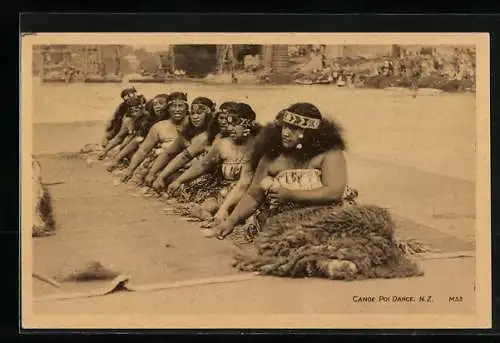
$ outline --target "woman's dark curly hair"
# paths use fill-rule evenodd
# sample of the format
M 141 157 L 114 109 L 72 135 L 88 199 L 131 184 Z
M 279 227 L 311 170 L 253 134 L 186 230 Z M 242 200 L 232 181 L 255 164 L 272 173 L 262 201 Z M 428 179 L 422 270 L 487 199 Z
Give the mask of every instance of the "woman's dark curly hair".
M 144 95 L 141 94 L 133 98 L 128 102 L 127 107 L 127 116 L 132 115 L 133 111 L 139 109 L 137 108 L 141 108 L 141 110 L 145 109 L 146 103 L 147 105 L 147 100 Z
M 138 91 L 134 88 L 136 87 L 129 87 L 131 88 L 126 88 L 121 91 L 120 96 L 122 99 L 126 98 L 124 97 L 135 93 Z
M 176 91 L 169 94 L 168 93 L 167 99 L 167 103 L 176 100 L 188 101 L 187 97 L 187 93 L 182 92 L 178 91 Z
M 219 122 L 218 117 L 222 112 L 224 110 L 229 110 L 236 107 L 237 106 L 237 102 L 228 101 L 223 103 L 219 106 L 219 110 L 214 113 L 213 114 L 212 119 L 210 122 L 207 130 L 208 134 L 208 143 L 211 145 L 220 131 L 220 126 Z
M 330 150 L 339 150 L 343 151 L 347 148 L 343 135 L 343 129 L 339 124 L 332 120 L 324 118 L 317 107 L 308 103 L 296 103 L 284 110 L 279 112 L 274 121 L 266 125 L 261 131 L 257 139 L 252 156 L 252 164 L 257 164 L 264 155 L 272 159 L 278 157 L 284 150 L 282 143 L 282 116 L 285 110 L 304 116 L 321 120 L 319 128 L 315 130 L 311 129 L 306 129 L 302 141 L 301 139 L 302 148 L 295 151 L 296 156 L 302 161 L 307 161 L 320 154 Z
M 154 99 L 161 98 L 165 98 L 163 99 L 167 100 L 169 95 L 165 93 L 160 93 L 162 94 L 158 94 L 153 98 L 149 100 L 148 100 L 145 106 L 146 109 L 150 115 L 154 116 L 156 115 L 154 111 L 153 104 Z M 167 120 L 171 117 L 167 109 L 167 105 L 165 107 L 161 114 L 162 120 Z
M 255 123 L 250 129 L 250 136 L 252 137 L 256 137 L 262 129 L 262 125 L 260 123 L 256 122 L 256 114 L 250 105 L 249 105 L 245 103 L 238 103 L 237 110 L 241 118 L 247 119 L 250 120 L 255 121 Z

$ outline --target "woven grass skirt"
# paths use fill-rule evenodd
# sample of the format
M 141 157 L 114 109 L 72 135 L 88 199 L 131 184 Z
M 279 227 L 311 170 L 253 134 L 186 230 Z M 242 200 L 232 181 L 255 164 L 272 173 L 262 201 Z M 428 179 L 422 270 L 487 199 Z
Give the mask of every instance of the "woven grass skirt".
M 415 262 L 406 256 L 395 236 L 395 225 L 387 209 L 372 205 L 361 205 L 354 202 L 327 206 L 316 206 L 300 208 L 282 207 L 265 219 L 258 221 L 260 231 L 253 240 L 253 253 L 239 255 L 235 257 L 234 267 L 242 271 L 260 272 L 261 274 L 285 277 L 320 277 L 332 279 L 349 280 L 376 278 L 391 278 L 419 276 L 423 274 Z

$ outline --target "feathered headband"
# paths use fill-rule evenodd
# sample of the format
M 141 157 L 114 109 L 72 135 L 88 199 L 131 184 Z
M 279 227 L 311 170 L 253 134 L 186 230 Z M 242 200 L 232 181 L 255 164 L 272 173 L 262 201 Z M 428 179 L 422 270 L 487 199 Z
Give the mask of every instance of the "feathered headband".
M 307 117 L 287 110 L 286 109 L 283 113 L 282 117 L 282 121 L 288 124 L 296 126 L 305 129 L 311 129 L 315 130 L 319 128 L 321 121 L 320 119 Z

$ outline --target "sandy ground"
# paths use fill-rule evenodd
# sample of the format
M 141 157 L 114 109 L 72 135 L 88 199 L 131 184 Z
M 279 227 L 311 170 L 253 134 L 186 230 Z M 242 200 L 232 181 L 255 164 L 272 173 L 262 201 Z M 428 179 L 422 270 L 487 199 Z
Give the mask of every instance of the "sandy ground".
M 294 101 L 311 101 L 338 119 L 345 128 L 350 149 L 347 155 L 351 185 L 360 191 L 362 201 L 389 207 L 400 224 L 398 236 L 421 239 L 433 247 L 445 251 L 474 250 L 475 187 L 474 182 L 474 135 L 475 131 L 474 96 L 462 94 L 417 97 L 384 91 L 348 90 L 327 87 L 225 87 L 179 86 L 188 92 L 191 99 L 201 94 L 215 98 L 219 102 L 232 99 L 249 101 L 262 121 L 270 120 L 278 109 Z M 76 151 L 86 143 L 100 141 L 103 122 L 116 104 L 120 86 L 114 85 L 76 85 L 35 85 L 34 152 L 41 155 L 43 178 L 47 182 L 65 180 L 64 184 L 52 186 L 56 218 L 61 226 L 56 236 L 34 240 L 34 270 L 49 276 L 88 260 L 96 260 L 132 276 L 134 283 L 143 284 L 236 274 L 229 264 L 235 249 L 230 243 L 204 239 L 198 226 L 161 213 L 165 205 L 155 200 L 132 197 L 132 186 L 112 186 L 113 178 L 100 163 L 87 165 L 84 159 L 55 156 L 54 153 Z M 80 311 L 151 313 L 169 311 L 191 313 L 220 311 L 229 313 L 278 311 L 309 313 L 362 311 L 352 301 L 352 295 L 433 294 L 437 300 L 431 305 L 392 304 L 363 306 L 363 311 L 404 311 L 465 312 L 473 310 L 474 259 L 450 259 L 424 262 L 425 276 L 414 279 L 368 281 L 349 283 L 320 280 L 298 280 L 267 278 L 232 284 L 155 292 L 110 295 L 102 298 L 36 304 L 35 312 L 72 313 Z M 100 284 L 64 284 L 60 292 L 35 280 L 34 287 L 35 296 L 67 291 L 96 289 Z M 173 90 L 171 85 L 137 85 L 147 95 Z M 462 295 L 466 300 L 459 304 L 449 304 L 448 295 Z
M 35 305 L 36 314 L 95 314 L 99 315 L 132 313 L 153 315 L 170 314 L 243 314 L 247 315 L 292 314 L 362 314 L 375 313 L 386 314 L 411 313 L 458 314 L 473 313 L 475 305 L 475 296 L 473 286 L 475 259 L 470 259 L 452 260 L 426 261 L 424 265 L 427 276 L 413 279 L 381 280 L 373 280 L 357 282 L 339 282 L 316 279 L 285 279 L 268 277 L 232 283 L 199 286 L 168 290 L 131 293 L 116 293 L 96 298 L 43 302 Z M 432 302 L 397 302 L 392 300 L 393 296 L 426 297 L 432 295 Z M 372 303 L 355 302 L 355 296 L 374 296 L 378 300 Z M 449 297 L 457 293 L 464 299 L 460 302 L 450 302 Z M 386 296 L 391 298 L 389 302 L 378 301 L 380 296 Z

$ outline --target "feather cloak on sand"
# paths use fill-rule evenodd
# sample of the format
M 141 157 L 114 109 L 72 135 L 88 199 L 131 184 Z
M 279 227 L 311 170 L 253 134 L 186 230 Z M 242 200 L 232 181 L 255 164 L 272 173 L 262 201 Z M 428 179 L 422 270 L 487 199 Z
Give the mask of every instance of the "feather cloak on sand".
M 319 277 L 348 280 L 372 278 L 386 278 L 409 277 L 423 275 L 419 267 L 404 254 L 394 236 L 395 225 L 388 210 L 372 205 L 351 204 L 346 206 L 333 205 L 329 206 L 318 206 L 287 210 L 270 217 L 263 223 L 261 232 L 254 241 L 255 253 L 236 256 L 234 266 L 243 271 L 256 271 L 263 274 L 286 277 Z

